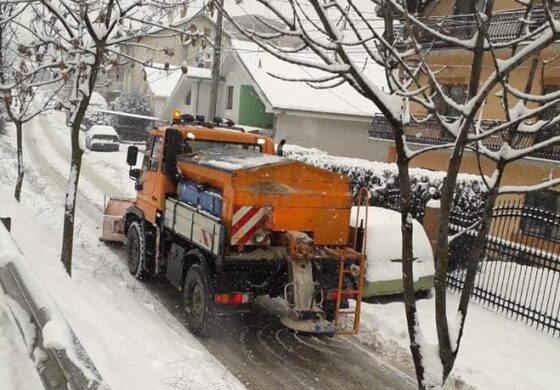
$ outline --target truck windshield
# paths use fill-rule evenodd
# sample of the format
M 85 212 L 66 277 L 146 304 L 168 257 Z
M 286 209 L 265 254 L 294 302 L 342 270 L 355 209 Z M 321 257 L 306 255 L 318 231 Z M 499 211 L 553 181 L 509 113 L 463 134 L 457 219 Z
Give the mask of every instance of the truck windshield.
M 256 144 L 242 143 L 237 143 L 220 141 L 200 140 L 185 140 L 185 153 L 192 153 L 197 152 L 202 150 L 218 148 L 238 149 L 242 149 L 257 152 L 259 153 L 262 152 L 261 145 Z

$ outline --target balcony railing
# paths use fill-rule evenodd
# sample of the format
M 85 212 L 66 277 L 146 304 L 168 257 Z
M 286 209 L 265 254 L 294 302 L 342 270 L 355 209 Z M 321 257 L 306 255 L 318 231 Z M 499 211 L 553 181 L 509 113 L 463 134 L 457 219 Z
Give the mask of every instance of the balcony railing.
M 545 23 L 547 18 L 542 6 L 532 8 L 530 21 L 523 21 L 525 14 L 525 8 L 493 12 L 488 31 L 491 43 L 507 43 L 517 38 L 521 30 L 525 28 L 533 29 Z M 417 18 L 432 29 L 444 35 L 463 41 L 467 41 L 473 38 L 478 26 L 473 14 L 461 15 L 431 16 Z M 457 46 L 452 43 L 438 37 L 426 30 L 411 23 L 410 25 L 396 25 L 395 30 L 395 37 L 397 37 L 397 47 L 402 50 L 411 46 L 410 38 L 414 38 L 422 47 L 431 47 L 435 49 L 450 48 Z M 555 19 L 560 18 L 560 7 L 552 7 L 552 14 Z
M 434 117 L 419 123 L 411 123 L 405 127 L 405 134 L 408 143 L 413 143 L 427 145 L 440 145 L 453 142 L 451 137 Z M 369 129 L 369 138 L 381 140 L 394 140 L 391 125 L 383 115 L 375 115 Z M 560 145 L 554 145 L 531 153 L 529 157 L 556 161 L 560 161 Z M 482 144 L 492 151 L 498 151 L 503 143 L 503 134 L 498 133 L 483 140 Z M 529 147 L 533 145 L 535 141 L 533 136 L 523 135 L 518 135 L 515 140 L 513 146 L 514 149 L 520 149 Z M 482 130 L 491 128 L 499 124 L 499 121 L 483 121 L 481 125 Z

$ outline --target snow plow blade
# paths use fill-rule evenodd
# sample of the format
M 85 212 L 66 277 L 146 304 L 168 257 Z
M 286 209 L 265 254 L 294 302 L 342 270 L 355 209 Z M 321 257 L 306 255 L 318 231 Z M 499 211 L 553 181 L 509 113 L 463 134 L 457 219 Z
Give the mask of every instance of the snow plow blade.
M 112 197 L 107 200 L 104 200 L 104 212 L 101 240 L 107 242 L 124 243 L 124 222 L 123 218 L 127 208 L 133 204 L 134 200 L 133 198 Z

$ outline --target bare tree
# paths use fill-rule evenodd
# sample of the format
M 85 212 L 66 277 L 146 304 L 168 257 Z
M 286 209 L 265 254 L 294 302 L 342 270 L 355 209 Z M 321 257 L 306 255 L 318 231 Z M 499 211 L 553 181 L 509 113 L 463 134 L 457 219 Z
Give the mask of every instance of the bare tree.
M 2 95 L 2 101 L 7 115 L 14 124 L 16 132 L 17 176 L 14 192 L 14 196 L 19 203 L 24 176 L 23 147 L 22 139 L 23 125 L 53 106 L 52 99 L 58 92 L 62 83 L 62 77 L 53 77 L 51 69 L 59 66 L 58 61 L 53 57 L 46 46 L 35 46 L 33 51 L 19 41 L 18 25 L 21 18 L 25 13 L 27 6 L 15 3 L 1 3 L 0 8 L 2 17 L 0 17 L 0 39 L 2 43 L 0 57 L 0 79 Z
M 509 80 L 511 74 L 531 59 L 533 64 L 541 62 L 540 53 L 560 38 L 559 23 L 552 12 L 553 2 L 546 0 L 539 10 L 541 17 L 533 18 L 533 0 L 522 6 L 525 14 L 515 20 L 515 35 L 497 42 L 492 39 L 490 27 L 494 13 L 494 0 L 485 0 L 483 9 L 477 9 L 475 0 L 469 3 L 471 26 L 467 37 L 456 36 L 444 18 L 432 24 L 416 15 L 416 2 L 393 0 L 377 0 L 367 3 L 359 0 L 311 1 L 289 0 L 281 5 L 271 0 L 255 0 L 285 25 L 282 29 L 256 15 L 257 21 L 268 26 L 272 32 L 259 32 L 240 25 L 222 8 L 225 17 L 240 31 L 266 53 L 284 61 L 308 68 L 310 76 L 294 78 L 280 73 L 273 76 L 286 81 L 305 83 L 315 88 L 324 89 L 347 83 L 377 106 L 392 127 L 397 154 L 402 222 L 402 246 L 404 296 L 410 347 L 416 371 L 419 389 L 437 387 L 446 382 L 458 353 L 477 267 L 482 256 L 494 205 L 498 194 L 536 190 L 559 184 L 559 179 L 526 187 L 501 187 L 501 180 L 508 165 L 531 154 L 560 143 L 560 135 L 547 135 L 546 129 L 558 122 L 559 118 L 546 121 L 538 119 L 560 100 L 560 92 L 536 95 L 530 93 L 535 71 L 531 71 L 524 91 L 518 90 Z M 409 164 L 416 156 L 442 149 L 449 149 L 450 157 L 442 193 L 436 256 L 435 299 L 439 356 L 434 357 L 442 363 L 435 368 L 425 364 L 430 351 L 423 337 L 417 313 L 414 292 L 411 199 Z M 447 314 L 447 276 L 449 261 L 449 225 L 459 171 L 464 154 L 473 149 L 480 157 L 494 162 L 494 173 L 488 178 L 480 171 L 488 191 L 482 219 L 468 229 L 476 235 L 475 249 L 471 254 L 465 283 L 457 310 L 457 322 L 451 326 Z M 465 101 L 455 101 L 441 84 L 440 75 L 448 66 L 430 62 L 437 41 L 467 52 L 470 63 Z M 407 146 L 406 126 L 412 122 L 421 123 L 424 119 L 414 117 L 409 110 L 410 103 L 419 106 L 441 126 L 449 143 L 412 150 Z M 485 104 L 501 86 L 505 121 L 483 126 L 482 115 Z M 384 68 L 389 91 L 383 91 L 377 84 L 376 76 L 368 68 L 368 64 L 377 64 Z M 299 47 L 284 48 L 276 42 L 285 37 L 299 40 Z M 489 58 L 494 70 L 488 74 L 482 71 Z M 447 117 L 441 107 L 454 111 L 454 117 Z M 528 145 L 520 141 L 528 138 L 539 140 Z M 535 108 L 528 108 L 526 103 L 540 104 Z
M 57 95 L 58 106 L 67 111 L 67 121 L 70 127 L 71 153 L 70 170 L 66 192 L 61 259 L 66 271 L 71 275 L 74 224 L 77 190 L 80 176 L 83 152 L 79 144 L 79 131 L 83 120 L 100 71 L 107 64 L 112 64 L 124 61 L 132 61 L 144 64 L 151 60 L 147 58 L 135 58 L 125 53 L 121 48 L 135 45 L 138 37 L 148 34 L 153 27 L 165 28 L 176 34 L 201 36 L 201 33 L 190 33 L 169 27 L 169 16 L 177 6 L 188 2 L 177 0 L 165 2 L 143 0 L 131 2 L 122 0 L 84 1 L 69 1 L 34 0 L 24 2 L 29 8 L 31 23 L 23 23 L 13 19 L 9 20 L 34 38 L 24 47 L 32 51 L 39 47 L 46 47 L 59 61 L 55 77 L 62 75 L 66 83 L 66 93 Z

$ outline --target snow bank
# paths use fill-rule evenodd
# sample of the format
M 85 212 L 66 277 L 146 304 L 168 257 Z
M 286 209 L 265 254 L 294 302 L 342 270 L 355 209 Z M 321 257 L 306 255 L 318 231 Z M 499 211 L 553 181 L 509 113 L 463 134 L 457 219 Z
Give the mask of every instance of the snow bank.
M 402 279 L 402 260 L 401 214 L 395 211 L 376 207 L 368 207 L 367 241 L 366 245 L 367 265 L 366 280 L 370 282 L 385 281 Z M 414 282 L 421 277 L 434 274 L 434 265 L 432 249 L 428 238 L 422 226 L 418 221 L 413 220 L 413 243 L 415 260 L 413 264 Z M 352 207 L 351 225 L 355 225 L 357 207 Z M 365 211 L 362 207 L 358 227 L 365 218 Z
M 466 321 L 463 338 L 452 376 L 458 382 L 465 382 L 476 389 L 509 390 L 525 390 L 529 389 L 556 390 L 560 382 L 560 340 L 530 328 L 524 324 L 507 318 L 483 308 L 475 303 L 471 303 Z M 409 357 L 409 341 L 406 326 L 404 304 L 399 302 L 374 304 L 362 302 L 361 329 L 362 335 L 373 334 L 378 344 L 387 346 L 393 355 L 397 353 L 392 342 L 401 346 L 400 353 Z M 437 343 L 435 320 L 434 298 L 417 301 L 418 315 L 423 335 L 422 348 L 428 351 L 428 360 L 423 363 L 430 368 L 431 374 L 438 372 L 438 362 L 433 362 L 434 348 Z M 451 332 L 456 335 L 458 318 L 453 319 L 451 309 L 458 307 L 459 295 L 447 294 Z
M 23 339 L 18 327 L 18 323 L 15 317 L 12 313 L 12 309 L 8 303 L 10 299 L 0 287 L 0 384 L 3 389 L 18 390 L 26 390 L 43 389 L 39 376 L 37 372 L 32 358 L 29 353 L 28 346 L 28 340 Z M 25 321 L 20 323 L 27 327 L 30 321 Z

